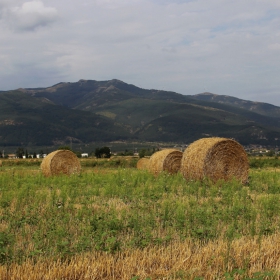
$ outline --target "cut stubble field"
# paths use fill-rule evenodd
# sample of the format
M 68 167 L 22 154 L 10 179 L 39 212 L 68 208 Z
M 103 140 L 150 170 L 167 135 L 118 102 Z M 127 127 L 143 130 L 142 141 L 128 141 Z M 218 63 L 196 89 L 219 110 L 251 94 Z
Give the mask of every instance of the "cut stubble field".
M 12 161 L 4 160 L 0 172 L 0 279 L 128 279 L 280 279 L 280 171 L 276 159 L 271 159 L 272 166 L 267 159 L 251 159 L 250 178 L 248 185 L 243 185 L 236 181 L 220 181 L 213 183 L 206 179 L 202 181 L 186 181 L 181 174 L 170 175 L 163 173 L 156 177 L 144 170 L 136 170 L 136 158 L 118 158 L 109 160 L 81 160 L 82 170 L 81 175 L 44 177 L 40 170 L 40 161 L 30 161 L 26 160 Z

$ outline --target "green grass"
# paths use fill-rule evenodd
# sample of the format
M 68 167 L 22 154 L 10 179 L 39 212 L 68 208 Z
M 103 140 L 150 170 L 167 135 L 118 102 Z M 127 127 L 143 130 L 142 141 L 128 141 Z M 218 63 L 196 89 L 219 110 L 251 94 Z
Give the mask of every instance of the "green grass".
M 131 168 L 135 163 L 124 160 L 119 162 L 111 161 L 100 161 L 98 166 L 92 161 L 83 162 L 84 170 L 81 175 L 44 178 L 36 165 L 16 166 L 5 165 L 0 173 L 0 246 L 0 263 L 21 262 L 29 258 L 36 260 L 41 257 L 68 258 L 77 253 L 98 250 L 113 253 L 129 248 L 144 248 L 150 246 L 166 246 L 174 240 L 183 240 L 189 238 L 206 243 L 211 240 L 223 238 L 230 241 L 241 236 L 265 236 L 279 231 L 279 218 L 280 180 L 279 173 L 263 170 L 251 170 L 249 186 L 243 186 L 236 181 L 226 182 L 221 181 L 214 185 L 210 181 L 198 182 L 186 182 L 180 174 L 173 176 L 162 174 L 156 178 L 149 173 Z
M 265 158 L 257 157 L 250 157 L 249 160 L 251 169 L 252 168 L 266 168 L 270 167 L 275 168 L 280 167 L 280 159 L 279 161 L 278 157 L 269 157 Z

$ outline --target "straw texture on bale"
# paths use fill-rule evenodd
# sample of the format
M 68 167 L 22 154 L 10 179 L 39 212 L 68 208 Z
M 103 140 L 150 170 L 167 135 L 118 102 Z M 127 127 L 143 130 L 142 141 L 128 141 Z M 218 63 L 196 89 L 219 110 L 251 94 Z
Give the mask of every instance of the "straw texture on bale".
M 139 159 L 137 163 L 137 169 L 142 170 L 148 170 L 149 166 L 149 158 L 142 157 L 144 158 Z
M 180 170 L 181 162 L 181 161 L 183 154 L 181 151 L 174 149 L 166 149 L 157 152 L 152 155 L 149 160 L 149 171 L 155 175 L 159 174 L 161 172 L 165 171 L 171 174 L 175 174 L 176 173 Z
M 58 150 L 51 153 L 44 158 L 41 164 L 41 169 L 43 174 L 48 177 L 49 176 L 57 175 L 62 174 L 70 175 L 73 174 L 80 173 L 81 169 L 81 165 L 79 160 L 76 155 L 72 152 L 68 150 Z
M 226 181 L 235 178 L 243 183 L 247 183 L 248 179 L 249 165 L 247 155 L 243 147 L 237 142 L 231 139 L 215 137 L 211 138 L 203 138 L 194 142 L 184 151 L 181 166 L 181 172 L 187 180 L 201 180 L 205 178 L 208 178 L 215 182 L 221 179 Z

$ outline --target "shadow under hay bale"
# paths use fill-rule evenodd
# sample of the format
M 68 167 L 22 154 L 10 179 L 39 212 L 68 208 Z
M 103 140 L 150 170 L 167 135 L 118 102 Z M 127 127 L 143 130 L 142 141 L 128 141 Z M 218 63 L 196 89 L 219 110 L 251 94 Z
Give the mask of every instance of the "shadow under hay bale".
M 226 181 L 235 178 L 243 183 L 247 183 L 248 181 L 249 164 L 246 152 L 242 146 L 237 142 L 231 139 L 215 137 L 211 138 L 203 138 L 194 142 L 187 148 L 183 154 L 181 166 L 181 172 L 187 180 L 201 180 L 205 178 L 208 178 L 214 182 L 222 179 Z
M 149 166 L 148 164 L 149 171 L 155 175 L 159 174 L 159 173 L 164 171 L 173 174 L 177 173 L 180 169 L 181 163 L 181 161 L 183 154 L 182 152 L 175 149 L 167 149 L 156 152 L 152 155 L 149 160 Z
M 149 158 L 146 158 L 142 157 L 144 158 L 139 159 L 137 163 L 137 169 L 142 170 L 148 170 L 149 166 Z
M 42 172 L 46 177 L 51 176 L 63 174 L 69 175 L 74 174 L 79 174 L 81 170 L 81 165 L 79 160 L 76 155 L 72 152 L 68 150 L 58 150 L 51 153 L 44 158 L 41 164 L 41 168 Z

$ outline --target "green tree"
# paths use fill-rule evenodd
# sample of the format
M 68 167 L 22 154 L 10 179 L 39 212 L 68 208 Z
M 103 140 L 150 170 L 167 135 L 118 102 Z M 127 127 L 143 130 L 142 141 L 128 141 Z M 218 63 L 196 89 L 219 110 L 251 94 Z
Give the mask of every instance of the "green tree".
M 23 157 L 25 154 L 24 149 L 22 147 L 18 147 L 18 149 L 16 151 L 16 156 L 19 158 L 23 158 Z
M 44 151 L 42 149 L 39 154 L 39 157 L 42 158 L 43 158 Z
M 78 158 L 79 158 L 83 157 L 80 155 L 83 154 L 79 151 L 76 151 L 75 153 Z
M 133 156 L 133 154 L 134 154 L 132 150 L 125 150 L 125 151 L 124 155 L 127 156 Z
M 271 157 L 275 156 L 275 151 L 274 150 L 270 150 L 267 154 L 267 156 Z
M 146 153 L 146 149 L 141 149 L 139 152 L 139 157 L 141 158 L 145 157 Z
M 101 148 L 96 148 L 95 151 L 95 156 L 98 158 L 110 158 L 111 156 L 111 152 L 109 147 L 103 147 Z

